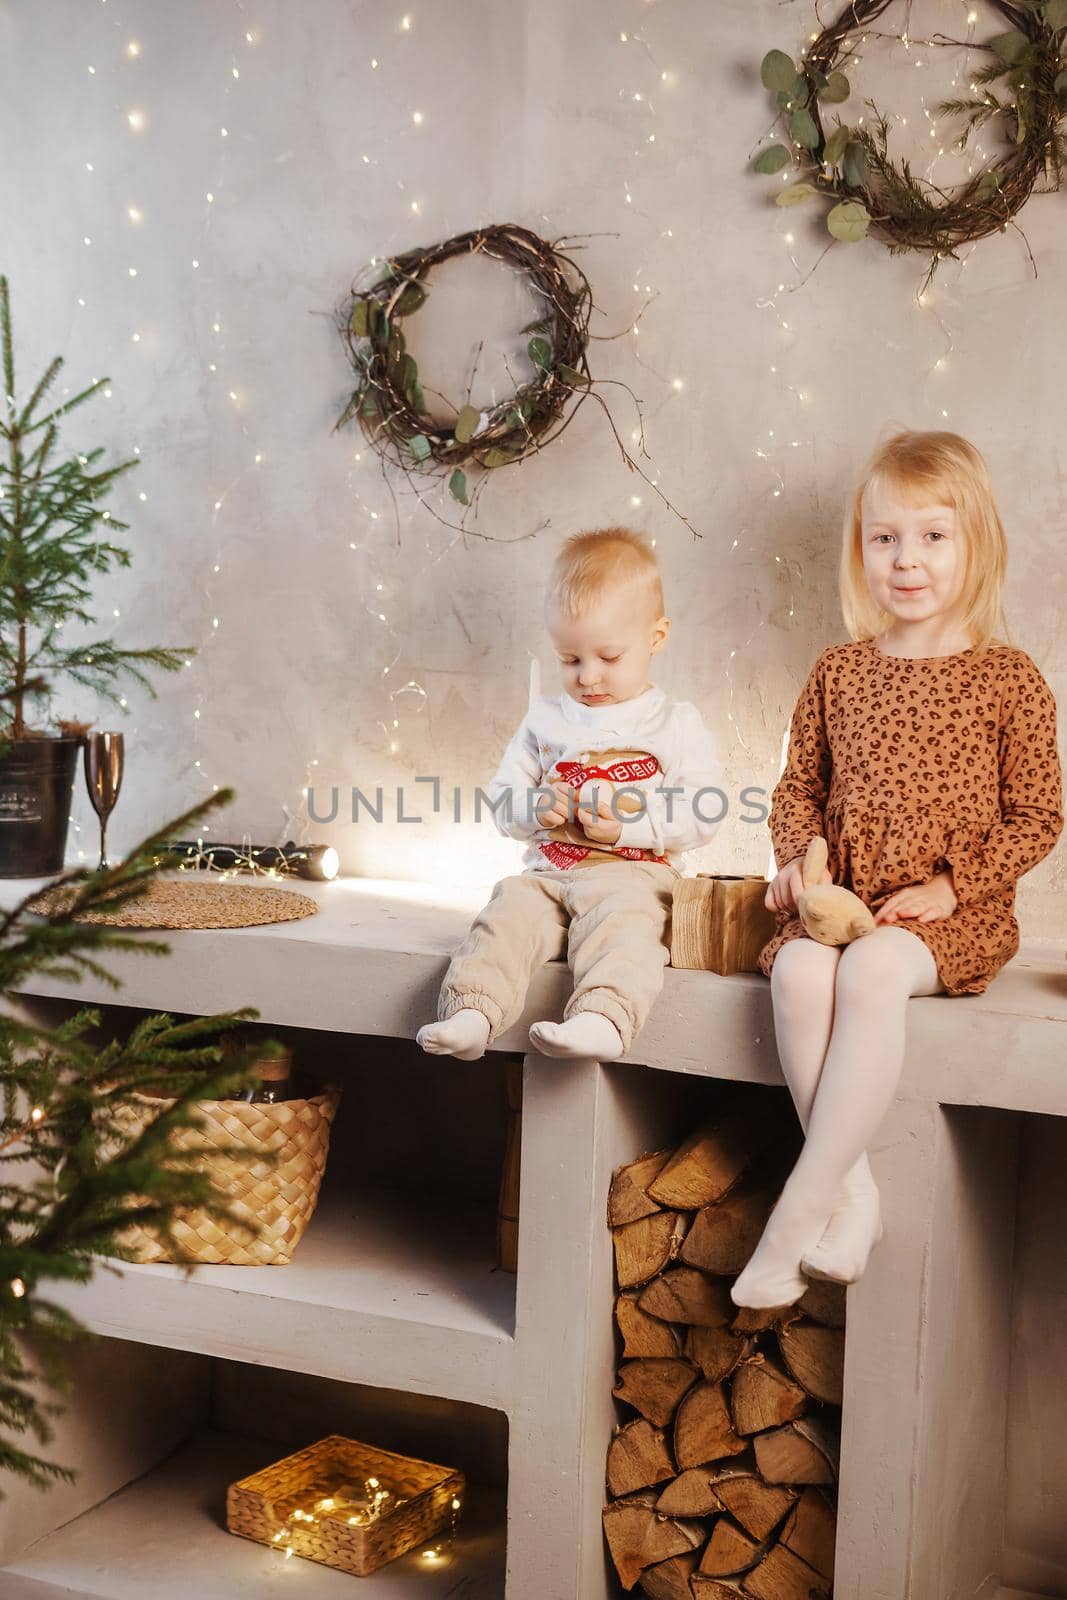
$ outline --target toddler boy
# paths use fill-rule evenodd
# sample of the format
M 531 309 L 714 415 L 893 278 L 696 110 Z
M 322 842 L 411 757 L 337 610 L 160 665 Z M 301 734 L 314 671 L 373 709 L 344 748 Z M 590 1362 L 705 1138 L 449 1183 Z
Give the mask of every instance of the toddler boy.
M 671 700 L 647 681 L 651 659 L 665 647 L 670 631 L 655 554 L 642 536 L 625 528 L 609 528 L 570 537 L 556 561 L 546 601 L 546 626 L 559 658 L 564 694 L 537 698 L 508 746 L 488 794 L 499 831 L 527 842 L 522 874 L 502 879 L 451 961 L 439 998 L 438 1022 L 421 1027 L 416 1040 L 425 1051 L 473 1060 L 521 1014 L 531 977 L 543 963 L 566 953 L 575 982 L 561 1024 L 540 1020 L 530 1028 L 530 1045 L 542 1055 L 610 1060 L 628 1051 L 662 985 L 673 887 L 682 853 L 709 841 L 720 819 L 719 775 L 715 744 L 693 704 Z

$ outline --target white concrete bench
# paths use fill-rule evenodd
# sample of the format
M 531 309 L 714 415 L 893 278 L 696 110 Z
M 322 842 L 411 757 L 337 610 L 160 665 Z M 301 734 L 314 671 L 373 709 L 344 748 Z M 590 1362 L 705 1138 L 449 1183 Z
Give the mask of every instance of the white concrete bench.
M 1067 1284 L 1048 1186 L 1067 1165 L 1067 1125 L 1040 1120 L 1067 1115 L 1067 971 L 1060 952 L 1029 946 L 983 996 L 911 1002 L 906 1073 L 871 1157 L 884 1197 L 886 1233 L 862 1282 L 849 1291 L 836 1600 L 943 1600 L 1023 1594 L 999 1579 L 1042 1567 L 1067 1594 L 1064 1518 L 1036 1515 L 1021 1478 L 1062 1464 L 1067 1402 L 1057 1393 L 1044 1420 L 1023 1414 L 1028 1385 L 1053 1387 L 1064 1358 L 1042 1338 L 1038 1284 Z M 663 995 L 624 1065 L 525 1058 L 519 1272 L 514 1291 L 498 1277 L 463 1280 L 463 1218 L 398 1265 L 378 1218 L 366 1217 L 358 1261 L 343 1229 L 320 1217 L 289 1269 L 201 1269 L 187 1282 L 175 1268 L 131 1268 L 120 1280 L 103 1273 L 66 1303 L 105 1335 L 497 1407 L 510 1419 L 506 1600 L 596 1600 L 616 1592 L 605 1568 L 600 1529 L 604 1455 L 613 1420 L 612 1264 L 604 1208 L 611 1169 L 671 1136 L 663 1072 L 779 1085 L 768 985 L 763 978 L 668 970 Z M 255 1005 L 267 1023 L 408 1040 L 433 1015 L 438 984 L 477 900 L 401 883 L 347 880 L 298 886 L 319 901 L 319 915 L 299 922 L 238 930 L 166 933 L 170 957 L 109 954 L 105 962 L 124 988 L 34 980 L 31 994 L 197 1014 Z M 565 965 L 555 962 L 536 977 L 525 1016 L 493 1049 L 523 1053 L 530 1020 L 560 1014 L 570 983 Z M 424 1296 L 421 1315 L 395 1309 L 405 1293 Z

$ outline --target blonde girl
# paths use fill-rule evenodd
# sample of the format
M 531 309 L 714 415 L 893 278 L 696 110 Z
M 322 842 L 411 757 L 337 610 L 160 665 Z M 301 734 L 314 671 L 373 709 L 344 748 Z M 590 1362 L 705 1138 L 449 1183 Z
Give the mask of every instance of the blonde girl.
M 974 445 L 952 432 L 903 432 L 879 447 L 857 485 L 845 522 L 839 592 L 851 642 L 824 650 L 814 665 L 793 715 L 786 767 L 773 796 L 770 826 L 778 871 L 766 899 L 777 914 L 777 931 L 761 953 L 760 967 L 770 978 L 780 1062 L 807 1139 L 752 1257 L 731 1291 L 736 1304 L 763 1307 L 794 1302 L 806 1289 L 805 1275 L 849 1283 L 859 1277 L 882 1231 L 877 1188 L 865 1153 L 894 1097 L 904 1059 L 906 1001 L 912 996 L 979 994 L 1019 947 L 1014 905 L 1016 881 L 1052 851 L 1063 824 L 1054 696 L 1030 657 L 998 639 L 1007 547 L 986 464 Z M 830 879 L 854 890 L 875 913 L 875 931 L 841 951 L 806 938 L 796 910 L 801 856 L 814 835 L 826 837 Z

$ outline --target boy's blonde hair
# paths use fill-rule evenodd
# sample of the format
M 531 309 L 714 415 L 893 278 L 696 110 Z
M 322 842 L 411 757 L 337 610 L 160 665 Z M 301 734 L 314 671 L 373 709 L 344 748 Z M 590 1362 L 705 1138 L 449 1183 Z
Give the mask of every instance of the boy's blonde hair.
M 867 488 L 876 482 L 906 505 L 948 505 L 955 510 L 963 542 L 965 566 L 960 601 L 963 620 L 977 649 L 985 648 L 1003 628 L 1002 600 L 1007 558 L 1006 537 L 996 505 L 988 467 L 981 453 L 961 435 L 945 431 L 902 431 L 878 446 L 859 479 L 845 517 L 838 588 L 846 627 L 853 639 L 870 639 L 885 630 L 893 620 L 871 597 L 863 565 L 862 498 Z
M 565 616 L 577 617 L 613 586 L 632 585 L 636 597 L 647 599 L 653 619 L 658 619 L 665 611 L 661 578 L 655 554 L 645 537 L 633 530 L 620 526 L 578 533 L 568 538 L 558 555 L 552 569 L 547 598 L 556 601 Z

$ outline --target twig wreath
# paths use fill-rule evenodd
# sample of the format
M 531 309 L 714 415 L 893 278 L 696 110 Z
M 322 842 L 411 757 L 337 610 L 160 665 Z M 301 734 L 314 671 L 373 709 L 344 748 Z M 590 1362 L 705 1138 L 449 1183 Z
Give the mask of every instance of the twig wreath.
M 825 220 L 832 238 L 853 243 L 872 231 L 894 252 L 917 250 L 931 253 L 931 273 L 943 257 L 954 257 L 958 247 L 1007 228 L 1042 178 L 1058 190 L 1067 153 L 1061 127 L 1067 104 L 1067 72 L 1064 61 L 1067 0 L 992 1 L 1011 28 L 975 46 L 991 57 L 971 78 L 975 98 L 942 103 L 941 114 L 959 116 L 964 124 L 957 143 L 962 150 L 976 129 L 999 118 L 1012 148 L 950 192 L 914 176 L 908 161 L 894 162 L 888 155 L 888 118 L 870 101 L 871 125 L 848 125 L 839 118 L 830 132 L 824 123 L 825 107 L 846 102 L 852 90 L 844 70 L 863 31 L 887 10 L 894 0 L 854 0 L 815 37 L 798 64 L 782 50 L 771 50 L 762 61 L 761 81 L 773 94 L 792 143 L 763 148 L 753 163 L 756 172 L 773 175 L 794 161 L 807 175 L 779 192 L 775 203 L 787 207 L 820 194 L 836 201 Z M 968 42 L 938 34 L 932 43 L 966 46 Z
M 590 338 L 616 338 L 589 334 L 593 298 L 588 278 L 572 258 L 525 227 L 500 223 L 464 233 L 427 248 L 413 249 L 372 266 L 376 280 L 365 288 L 355 283 L 340 313 L 339 330 L 358 382 L 336 425 L 338 429 L 355 417 L 382 460 L 404 470 L 412 484 L 416 474 L 447 475 L 449 493 L 463 508 L 473 504 L 466 468 L 472 465 L 490 472 L 521 461 L 560 436 L 590 396 L 602 407 L 628 469 L 636 471 L 687 526 L 688 522 L 627 452 L 604 399 L 593 390 L 594 380 L 585 355 Z M 533 376 L 516 382 L 514 392 L 483 410 L 467 401 L 460 406 L 436 388 L 429 390 L 456 414 L 452 422 L 435 422 L 426 403 L 423 378 L 407 346 L 402 325 L 423 305 L 429 293 L 428 274 L 442 261 L 479 253 L 500 261 L 522 274 L 545 305 L 544 315 L 523 327 Z M 641 418 L 640 403 L 630 392 Z

